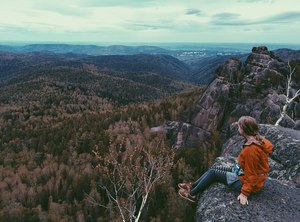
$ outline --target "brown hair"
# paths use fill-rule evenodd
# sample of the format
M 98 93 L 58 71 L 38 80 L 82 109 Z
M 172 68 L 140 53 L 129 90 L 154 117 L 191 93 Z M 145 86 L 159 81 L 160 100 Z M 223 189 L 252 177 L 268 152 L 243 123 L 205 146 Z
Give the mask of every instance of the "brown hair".
M 256 121 L 253 117 L 247 116 L 243 116 L 238 120 L 238 124 L 239 126 L 243 131 L 246 135 L 251 136 L 258 136 L 259 134 L 259 127 Z

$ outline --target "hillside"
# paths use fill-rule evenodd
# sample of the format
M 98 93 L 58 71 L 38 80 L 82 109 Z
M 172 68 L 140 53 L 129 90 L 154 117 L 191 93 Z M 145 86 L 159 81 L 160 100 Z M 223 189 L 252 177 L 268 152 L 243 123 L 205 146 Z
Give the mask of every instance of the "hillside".
M 281 58 L 286 61 L 299 60 L 300 60 L 300 50 L 293 50 L 285 48 L 280 49 L 274 50 L 274 53 Z
M 215 76 L 216 71 L 220 65 L 222 65 L 227 59 L 231 57 L 232 56 L 210 56 L 210 57 L 198 59 L 199 60 L 189 62 L 189 64 L 192 68 L 192 72 L 191 77 L 192 81 L 198 83 L 203 84 L 207 84 L 213 80 Z
M 95 65 L 99 72 L 104 70 L 108 71 L 131 72 L 145 72 L 149 73 L 151 72 L 155 73 L 178 80 L 189 80 L 189 67 L 178 59 L 167 55 L 148 55 L 144 54 L 130 55 L 125 55 L 92 56 L 69 53 L 67 54 L 58 54 L 46 51 L 39 51 L 37 52 L 33 52 L 26 54 L 18 54 L 6 52 L 0 53 L 0 80 L 7 75 L 15 75 L 22 71 L 27 70 L 31 68 L 35 69 L 43 69 L 58 67 L 68 67 L 80 69 L 85 71 L 84 65 Z
M 28 110 L 29 113 L 38 113 L 42 116 L 46 114 L 52 117 L 58 117 L 86 112 L 97 112 L 103 110 L 109 110 L 116 106 L 124 105 L 132 103 L 147 101 L 164 97 L 180 91 L 193 88 L 193 84 L 186 81 L 188 77 L 188 69 L 185 64 L 170 56 L 154 55 L 112 56 L 90 56 L 74 54 L 58 54 L 46 52 L 38 52 L 29 54 L 22 54 L 4 53 L 0 54 L 0 99 L 1 107 L 0 114 L 6 116 L 18 116 L 19 110 Z

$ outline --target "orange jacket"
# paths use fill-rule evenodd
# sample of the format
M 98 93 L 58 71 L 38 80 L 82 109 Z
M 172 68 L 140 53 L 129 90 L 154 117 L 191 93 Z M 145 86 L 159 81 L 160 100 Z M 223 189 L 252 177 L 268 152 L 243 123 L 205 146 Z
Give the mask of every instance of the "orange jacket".
M 262 142 L 255 141 L 257 140 L 252 141 L 248 141 L 244 144 L 244 148 L 240 153 L 238 157 L 238 162 L 239 166 L 243 169 L 244 175 L 239 176 L 239 180 L 241 181 L 243 185 L 241 191 L 244 195 L 249 196 L 253 192 L 258 192 L 263 186 L 264 182 L 267 178 L 267 174 L 269 171 L 268 157 L 271 152 L 273 147 L 272 143 L 268 140 L 262 137 Z

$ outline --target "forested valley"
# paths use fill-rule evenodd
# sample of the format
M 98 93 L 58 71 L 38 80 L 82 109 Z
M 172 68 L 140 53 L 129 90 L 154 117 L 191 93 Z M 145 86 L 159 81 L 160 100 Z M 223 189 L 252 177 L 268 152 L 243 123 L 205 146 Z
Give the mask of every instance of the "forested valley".
M 181 199 L 177 193 L 177 182 L 195 179 L 207 168 L 218 153 L 220 139 L 217 133 L 212 136 L 210 145 L 200 144 L 196 147 L 177 149 L 172 148 L 167 134 L 162 132 L 152 133 L 151 128 L 172 120 L 189 122 L 194 108 L 205 88 L 178 82 L 186 90 L 179 92 L 170 92 L 166 95 L 153 95 L 154 87 L 148 89 L 133 80 L 126 80 L 113 74 L 107 75 L 110 79 L 95 75 L 86 76 L 87 68 L 82 72 L 64 67 L 53 68 L 52 71 L 33 73 L 31 67 L 26 78 L 19 77 L 3 80 L 1 89 L 0 136 L 0 169 L 1 173 L 0 192 L 0 221 L 121 221 L 120 213 L 111 205 L 104 187 L 108 188 L 112 185 L 100 165 L 101 161 L 95 154 L 95 150 L 104 158 L 113 148 L 123 155 L 136 151 L 136 147 L 145 147 L 157 151 L 154 155 L 173 155 L 171 165 L 164 172 L 166 176 L 152 187 L 146 206 L 142 212 L 140 221 L 193 221 L 195 206 Z M 168 82 L 167 80 L 159 81 L 155 74 L 150 74 L 143 78 L 137 73 L 132 73 L 126 77 L 147 81 L 153 79 L 151 84 Z M 142 168 L 135 168 L 137 176 Z M 138 199 L 136 206 L 142 204 Z M 121 81 L 132 83 L 128 85 Z

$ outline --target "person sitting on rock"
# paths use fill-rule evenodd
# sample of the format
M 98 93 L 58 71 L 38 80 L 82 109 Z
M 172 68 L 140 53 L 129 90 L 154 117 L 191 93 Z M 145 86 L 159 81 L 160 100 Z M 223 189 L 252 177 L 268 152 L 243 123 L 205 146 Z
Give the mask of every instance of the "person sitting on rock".
M 272 150 L 273 146 L 271 142 L 259 134 L 259 127 L 255 119 L 249 116 L 243 116 L 238 121 L 238 132 L 246 139 L 242 150 L 238 156 L 238 164 L 234 167 L 212 167 L 197 180 L 193 183 L 189 182 L 185 183 L 179 183 L 178 186 L 181 189 L 178 191 L 180 196 L 193 202 L 195 202 L 196 194 L 203 191 L 213 183 L 216 182 L 220 182 L 240 192 L 239 196 L 237 198 L 242 205 L 248 204 L 248 197 L 250 193 L 257 192 L 261 190 L 266 179 L 269 171 L 268 157 Z

